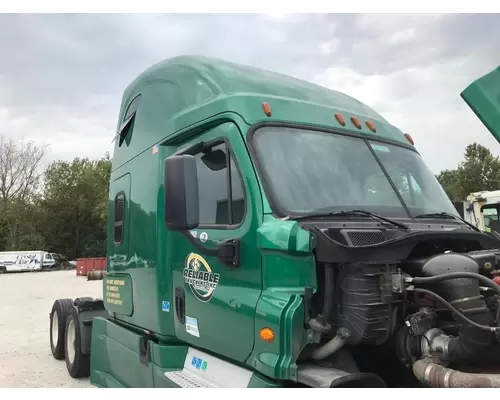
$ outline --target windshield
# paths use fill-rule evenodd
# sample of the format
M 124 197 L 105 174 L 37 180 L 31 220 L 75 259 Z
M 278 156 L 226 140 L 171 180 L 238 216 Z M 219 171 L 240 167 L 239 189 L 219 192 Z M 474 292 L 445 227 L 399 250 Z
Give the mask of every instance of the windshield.
M 299 128 L 281 127 L 265 127 L 257 130 L 253 136 L 253 145 L 267 191 L 272 203 L 283 213 L 289 215 L 301 215 L 318 212 L 334 212 L 356 208 L 393 217 L 408 218 L 401 199 L 405 203 L 412 216 L 430 213 L 445 212 L 457 215 L 456 210 L 433 174 L 424 163 L 419 154 L 407 148 L 343 135 Z M 375 153 L 388 174 L 382 169 L 374 154 Z

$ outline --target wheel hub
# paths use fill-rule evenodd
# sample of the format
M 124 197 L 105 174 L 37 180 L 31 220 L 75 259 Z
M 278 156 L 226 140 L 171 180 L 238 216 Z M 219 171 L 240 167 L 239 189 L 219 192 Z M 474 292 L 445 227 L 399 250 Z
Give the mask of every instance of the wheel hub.
M 66 336 L 66 340 L 67 356 L 70 363 L 73 364 L 74 362 L 75 355 L 76 351 L 76 334 L 75 323 L 73 319 L 70 319 L 68 323 Z
M 58 313 L 56 310 L 53 314 L 52 322 L 51 327 L 51 331 L 53 346 L 55 346 L 57 345 L 58 337 L 59 332 L 58 331 L 59 326 L 58 319 Z

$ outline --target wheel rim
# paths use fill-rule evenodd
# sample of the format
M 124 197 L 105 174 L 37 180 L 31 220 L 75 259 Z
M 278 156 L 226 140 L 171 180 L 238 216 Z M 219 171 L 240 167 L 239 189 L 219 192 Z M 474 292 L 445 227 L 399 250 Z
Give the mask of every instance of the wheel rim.
M 75 324 L 73 319 L 70 319 L 68 323 L 66 336 L 66 340 L 67 356 L 70 363 L 73 364 L 75 356 L 76 350 L 76 335 Z
M 54 347 L 57 343 L 58 339 L 58 330 L 59 326 L 58 319 L 58 313 L 56 310 L 53 314 L 53 317 L 51 327 L 51 332 L 52 340 Z

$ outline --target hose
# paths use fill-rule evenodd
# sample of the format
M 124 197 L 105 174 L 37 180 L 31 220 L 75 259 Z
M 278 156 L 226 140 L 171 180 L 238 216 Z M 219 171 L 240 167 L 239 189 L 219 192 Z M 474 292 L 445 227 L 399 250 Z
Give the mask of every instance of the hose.
M 423 293 L 433 297 L 440 302 L 447 308 L 455 315 L 465 323 L 473 326 L 481 330 L 492 332 L 500 331 L 500 327 L 493 327 L 479 324 L 471 320 L 462 313 L 447 301 L 443 298 L 437 294 L 429 290 L 420 288 L 409 288 L 406 290 L 416 292 Z
M 430 284 L 452 279 L 461 278 L 468 278 L 475 279 L 494 290 L 500 296 L 500 286 L 496 284 L 493 280 L 480 274 L 468 272 L 452 272 L 430 277 L 415 277 L 407 278 L 406 281 L 417 284 Z
M 314 350 L 311 354 L 311 358 L 315 360 L 323 360 L 337 351 L 345 344 L 350 336 L 350 331 L 345 328 L 339 328 L 335 337 L 322 346 Z
M 413 365 L 413 372 L 416 378 L 421 382 L 429 386 L 436 388 L 500 388 L 500 374 L 468 373 L 446 368 L 427 359 L 422 359 L 417 361 Z
M 333 305 L 336 304 L 334 300 L 335 287 L 333 265 L 330 263 L 326 263 L 324 267 L 325 274 L 324 281 L 324 293 L 323 308 L 322 312 L 316 317 L 311 319 L 308 323 L 311 328 L 312 329 L 317 332 L 324 333 L 329 333 L 332 328 L 330 321 L 332 320 Z
M 324 287 L 325 291 L 324 296 L 323 310 L 323 314 L 325 318 L 326 323 L 330 324 L 331 320 L 334 301 L 334 278 L 333 265 L 330 263 L 326 263 L 324 267 L 325 275 L 325 280 L 324 278 L 325 283 Z

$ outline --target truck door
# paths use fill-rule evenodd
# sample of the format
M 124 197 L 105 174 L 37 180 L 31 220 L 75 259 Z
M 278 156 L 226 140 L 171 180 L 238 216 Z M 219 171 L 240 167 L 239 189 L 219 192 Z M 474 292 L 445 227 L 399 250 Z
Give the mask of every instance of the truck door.
M 262 203 L 258 186 L 242 135 L 235 124 L 228 122 L 214 128 L 195 138 L 183 143 L 175 151 L 180 151 L 203 141 L 205 145 L 204 150 L 194 154 L 197 163 L 200 206 L 200 226 L 190 233 L 204 246 L 214 248 L 218 241 L 238 238 L 241 242 L 240 266 L 233 266 L 222 263 L 214 256 L 206 256 L 195 248 L 185 236 L 178 232 L 168 232 L 167 261 L 173 271 L 173 283 L 174 303 L 171 310 L 174 315 L 176 337 L 193 345 L 243 362 L 251 353 L 254 342 L 254 318 L 256 305 L 261 292 L 261 258 L 256 245 L 256 237 Z M 207 157 L 207 145 L 211 151 Z

